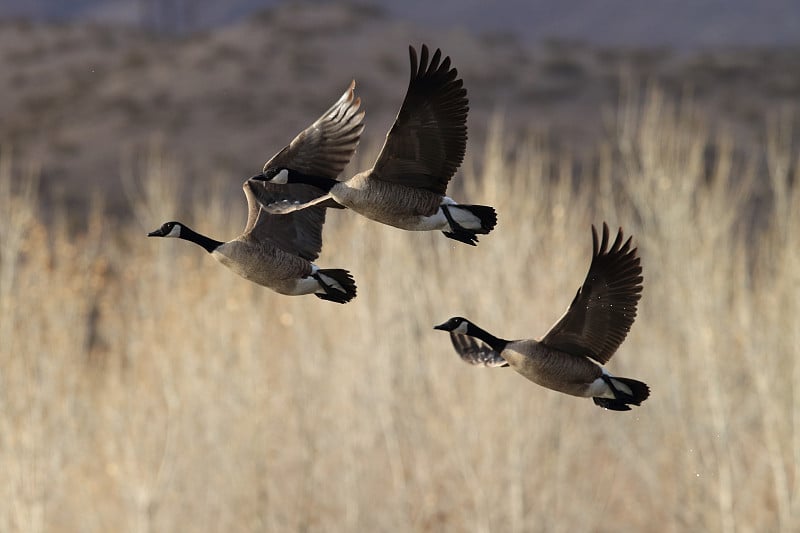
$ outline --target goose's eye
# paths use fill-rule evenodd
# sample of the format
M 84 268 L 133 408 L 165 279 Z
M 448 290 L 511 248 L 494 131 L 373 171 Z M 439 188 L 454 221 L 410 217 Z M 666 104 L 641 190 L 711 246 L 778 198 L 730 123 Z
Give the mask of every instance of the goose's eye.
M 164 225 L 162 231 L 165 237 L 180 237 L 180 233 L 181 226 L 176 223 L 172 222 Z

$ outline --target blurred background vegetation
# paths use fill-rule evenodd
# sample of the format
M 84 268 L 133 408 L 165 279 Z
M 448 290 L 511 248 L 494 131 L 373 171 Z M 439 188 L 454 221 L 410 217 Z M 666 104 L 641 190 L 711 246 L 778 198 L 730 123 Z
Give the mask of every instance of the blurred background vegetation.
M 798 126 L 800 55 L 790 44 L 745 46 L 733 42 L 701 47 L 586 42 L 448 26 L 421 25 L 370 5 L 288 3 L 204 29 L 139 27 L 86 21 L 50 22 L 18 18 L 1 21 L 0 180 L 0 491 L 1 531 L 797 531 L 800 521 L 800 216 Z M 433 234 L 405 233 L 344 212 L 329 212 L 321 264 L 351 269 L 360 293 L 348 306 L 278 295 L 236 277 L 189 243 L 150 241 L 143 236 L 165 220 L 178 219 L 221 240 L 238 235 L 247 216 L 240 183 L 336 99 L 354 77 L 366 112 L 366 130 L 352 169 L 370 165 L 406 91 L 408 43 L 442 47 L 463 75 L 471 103 L 468 159 L 451 185 L 454 197 L 497 207 L 499 226 L 474 249 Z M 475 369 L 462 364 L 433 325 L 459 313 L 510 339 L 540 335 L 561 315 L 586 272 L 591 250 L 590 224 L 605 221 L 633 235 L 643 260 L 645 287 L 638 320 L 609 369 L 650 383 L 652 398 L 630 413 L 605 413 L 589 402 L 538 388 L 507 369 Z

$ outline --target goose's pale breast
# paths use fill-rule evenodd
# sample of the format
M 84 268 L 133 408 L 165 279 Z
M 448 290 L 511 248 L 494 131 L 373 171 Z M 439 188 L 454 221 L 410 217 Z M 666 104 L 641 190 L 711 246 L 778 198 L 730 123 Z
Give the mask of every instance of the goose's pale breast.
M 376 221 L 403 229 L 412 230 L 419 229 L 420 220 L 436 213 L 442 200 L 442 196 L 427 190 L 408 187 L 401 185 L 368 178 L 363 173 L 357 175 L 346 181 L 338 184 L 331 190 L 331 194 L 336 201 L 366 217 Z
M 601 367 L 584 357 L 574 356 L 548 347 L 534 340 L 511 342 L 501 354 L 508 361 L 510 366 L 526 378 L 541 386 L 575 396 L 587 396 L 590 386 L 602 373 Z
M 223 244 L 211 253 L 218 261 L 244 278 L 256 283 L 270 288 L 280 293 L 291 294 L 298 280 L 311 274 L 312 268 L 310 262 L 302 258 L 288 253 L 275 246 L 244 238 Z

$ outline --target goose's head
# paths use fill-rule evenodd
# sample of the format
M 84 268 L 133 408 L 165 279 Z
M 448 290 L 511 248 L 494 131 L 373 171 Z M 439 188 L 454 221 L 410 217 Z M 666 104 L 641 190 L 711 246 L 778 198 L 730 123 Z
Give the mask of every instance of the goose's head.
M 251 179 L 261 181 L 283 185 L 289 183 L 289 172 L 287 168 L 276 167 L 278 168 L 265 168 L 261 174 L 252 177 Z
M 459 334 L 469 334 L 471 328 L 471 323 L 466 319 L 462 317 L 452 317 L 447 321 L 434 327 L 434 329 L 453 332 Z
M 179 238 L 181 235 L 181 230 L 185 227 L 180 223 L 175 221 L 171 221 L 165 223 L 159 228 L 155 230 L 148 233 L 148 237 L 170 237 Z

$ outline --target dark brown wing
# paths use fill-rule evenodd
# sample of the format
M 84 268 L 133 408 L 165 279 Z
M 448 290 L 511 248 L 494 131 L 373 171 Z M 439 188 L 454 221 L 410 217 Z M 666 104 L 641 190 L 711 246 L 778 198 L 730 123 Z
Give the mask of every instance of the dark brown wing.
M 484 343 L 478 341 L 472 337 L 465 335 L 450 332 L 451 341 L 456 351 L 464 361 L 475 366 L 496 367 L 509 366 L 504 358 L 490 347 Z
M 642 290 L 642 270 L 636 248 L 631 249 L 631 237 L 623 243 L 623 234 L 620 228 L 613 244 L 608 249 L 609 231 L 605 222 L 603 226 L 602 242 L 598 243 L 597 231 L 592 225 L 593 245 L 593 257 L 586 279 L 566 312 L 541 340 L 544 345 L 575 355 L 589 357 L 601 363 L 608 361 L 625 338 L 637 314 L 637 306 Z
M 362 123 L 365 112 L 358 112 L 360 105 L 360 98 L 354 98 L 354 80 L 341 98 L 318 119 L 294 138 L 292 142 L 267 162 L 264 166 L 265 175 L 271 169 L 288 168 L 305 174 L 335 179 L 349 162 L 357 147 L 364 127 Z
M 371 178 L 427 190 L 444 195 L 449 181 L 463 160 L 466 146 L 468 102 L 462 80 L 457 78 L 457 70 L 450 67 L 450 58 L 446 57 L 441 62 L 441 52 L 438 48 L 429 62 L 427 46 L 423 45 L 421 49 L 419 65 L 414 47 L 409 47 L 411 67 L 411 78 L 405 99 L 372 171 Z
M 259 180 L 250 179 L 245 182 L 243 187 L 248 203 L 248 220 L 243 234 L 261 242 L 271 242 L 287 252 L 310 261 L 317 259 L 322 247 L 322 230 L 325 219 L 325 207 L 314 206 L 284 215 L 271 215 L 260 206 L 288 198 L 292 201 L 304 202 L 319 196 L 320 190 L 312 186 L 301 184 L 292 184 L 279 185 Z

